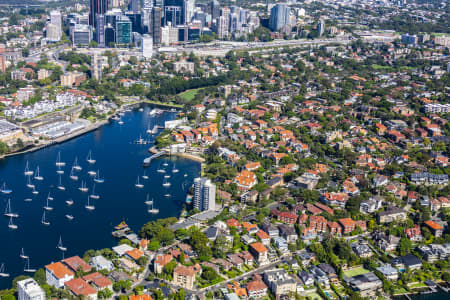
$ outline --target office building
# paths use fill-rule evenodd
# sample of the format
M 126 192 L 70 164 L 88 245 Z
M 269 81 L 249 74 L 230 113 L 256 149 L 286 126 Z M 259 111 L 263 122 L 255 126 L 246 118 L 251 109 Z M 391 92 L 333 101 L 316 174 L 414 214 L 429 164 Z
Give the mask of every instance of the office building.
M 220 4 L 218 0 L 213 0 L 211 3 L 211 12 L 212 18 L 213 20 L 217 19 L 220 15 Z
M 185 23 L 191 22 L 194 16 L 195 6 L 195 0 L 185 0 Z
M 221 39 L 227 36 L 228 36 L 229 31 L 228 30 L 228 18 L 224 16 L 221 16 L 217 19 L 216 24 L 216 32 L 219 37 Z
M 153 53 L 153 39 L 150 35 L 146 34 L 145 33 L 142 37 L 141 44 L 141 48 L 142 56 L 145 58 L 151 58 Z
M 270 11 L 269 28 L 273 31 L 278 31 L 283 27 L 290 24 L 290 7 L 284 4 L 276 4 Z
M 108 9 L 108 0 L 90 0 L 90 5 L 89 20 L 89 24 L 93 26 L 95 28 L 97 28 L 95 21 L 96 21 L 95 18 L 96 14 L 105 14 Z
M 214 210 L 215 208 L 216 186 L 212 183 L 210 179 L 204 178 L 199 177 L 199 178 L 194 179 L 194 197 L 193 201 L 194 207 L 201 211 Z
M 97 14 L 96 17 L 96 22 L 97 26 L 95 34 L 95 39 L 98 44 L 99 47 L 104 47 L 106 46 L 105 39 L 105 18 L 103 14 Z
M 61 40 L 62 34 L 62 30 L 61 26 L 62 22 L 61 14 L 58 10 L 54 10 L 50 12 L 50 21 L 47 25 L 46 28 L 46 32 L 47 40 L 51 42 L 57 42 Z
M 405 44 L 412 45 L 416 45 L 418 43 L 418 39 L 417 35 L 414 35 L 405 34 L 401 35 L 401 42 Z
M 46 296 L 44 291 L 38 284 L 35 280 L 31 278 L 28 278 L 17 282 L 17 286 L 18 298 L 20 300 L 45 300 Z
M 129 10 L 135 14 L 138 14 L 139 10 L 139 0 L 130 0 L 129 5 Z
M 153 42 L 155 46 L 161 44 L 161 24 L 162 12 L 161 8 L 157 7 L 154 7 L 152 11 L 152 21 L 151 32 L 150 32 L 153 38 Z
M 89 26 L 88 25 L 80 24 L 75 24 L 75 25 L 72 32 L 72 37 L 73 45 L 76 46 L 88 46 L 91 40 L 91 30 Z
M 323 19 L 320 19 L 318 24 L 317 27 L 317 31 L 319 36 L 322 36 L 324 34 L 325 30 L 325 23 Z
M 110 25 L 109 25 L 105 27 L 105 45 L 109 47 L 110 46 L 115 43 L 115 32 L 114 28 Z
M 129 18 L 125 16 L 117 16 L 115 26 L 115 40 L 116 44 L 129 44 L 131 41 L 131 32 L 132 26 L 131 22 Z
M 163 8 L 164 16 L 164 21 L 163 23 L 165 27 L 169 22 L 174 26 L 181 25 L 185 24 L 185 0 L 165 0 L 164 3 L 164 10 Z

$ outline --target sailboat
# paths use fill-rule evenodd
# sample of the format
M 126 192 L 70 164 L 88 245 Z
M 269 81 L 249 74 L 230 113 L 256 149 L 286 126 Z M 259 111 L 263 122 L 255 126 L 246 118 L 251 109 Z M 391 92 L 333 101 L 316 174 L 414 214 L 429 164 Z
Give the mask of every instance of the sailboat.
M 176 168 L 176 164 L 174 162 L 173 166 L 172 173 L 177 173 L 180 171 Z
M 12 213 L 11 205 L 10 203 L 10 199 L 8 199 L 7 206 L 6 206 L 4 215 L 7 217 L 16 218 L 20 216 L 16 213 Z
M 42 175 L 41 177 L 39 170 L 39 166 L 37 166 L 34 178 L 36 180 L 42 181 L 44 179 Z
M 170 198 L 171 196 L 171 194 L 165 194 L 166 199 L 167 198 Z
M 28 257 L 29 256 L 25 255 L 24 251 L 24 247 L 23 249 L 22 247 L 20 255 L 18 256 L 23 259 L 27 259 Z
M 170 181 L 169 183 L 165 178 L 164 181 L 162 185 L 164 187 L 170 187 L 171 185 Z
M 79 187 L 79 190 L 82 192 L 88 192 L 88 188 L 86 187 L 86 183 L 83 181 L 82 180 L 81 187 Z
M 86 159 L 88 163 L 93 164 L 95 164 L 96 160 L 92 158 L 92 154 L 91 149 L 88 154 L 87 159 Z
M 146 130 L 147 134 L 152 134 L 152 130 L 150 128 L 151 121 L 150 123 L 149 121 L 148 125 L 147 132 Z
M 8 194 L 12 193 L 12 190 L 7 188 L 6 186 L 6 182 L 4 182 L 0 191 L 0 192 L 4 194 Z
M 26 198 L 25 197 L 24 202 L 32 202 L 32 198 Z
M 70 177 L 69 175 L 70 179 L 71 179 L 75 181 L 78 180 L 78 176 L 76 174 L 75 176 L 74 167 L 72 167 L 71 170 Z
M 74 217 L 72 215 L 68 214 L 66 214 L 65 217 L 70 221 L 74 219 Z
M 147 194 L 147 197 L 145 203 L 146 205 L 150 205 L 153 204 L 153 200 L 149 200 L 149 194 Z
M 27 185 L 27 187 L 32 189 L 33 187 L 34 189 L 35 185 L 31 183 L 31 176 L 28 176 L 28 179 L 26 187 Z
M 36 269 L 31 269 L 30 266 L 30 260 L 31 259 L 27 258 L 24 268 L 24 272 L 31 273 L 37 272 L 36 271 Z
M 143 188 L 144 186 L 144 184 L 141 184 L 139 181 L 139 177 L 138 175 L 137 180 L 136 185 L 135 183 L 136 188 Z
M 144 174 L 142 176 L 143 179 L 147 180 L 149 178 L 147 174 L 146 176 L 146 171 L 144 171 Z
M 66 204 L 69 206 L 73 205 L 74 203 L 75 202 L 71 199 L 67 199 L 69 200 L 66 200 Z
M 5 278 L 10 276 L 10 274 L 6 272 L 6 268 L 3 262 L 0 266 L 0 277 L 1 277 Z
M 77 171 L 81 171 L 82 169 L 83 168 L 79 165 L 78 164 L 77 157 L 75 157 L 75 160 L 73 164 L 73 169 L 75 169 Z
M 88 171 L 88 174 L 91 176 L 95 176 L 96 174 L 96 172 L 92 170 Z
M 98 199 L 101 197 L 97 194 L 95 194 L 95 183 L 94 183 L 92 191 L 92 193 L 89 197 L 93 199 Z
M 162 166 L 167 167 L 168 165 L 168 163 L 166 162 L 162 164 L 164 165 Z
M 64 191 L 65 189 L 66 188 L 62 185 L 61 178 L 61 174 L 59 177 L 59 185 L 57 187 L 58 189 Z
M 60 174 L 64 174 L 64 170 L 61 169 L 61 166 L 58 166 L 56 173 L 62 175 Z
M 165 180 L 166 179 L 170 178 L 170 175 L 164 175 Z
M 47 199 L 51 201 L 55 200 L 54 199 L 51 195 L 49 191 Z
M 24 175 L 29 176 L 33 175 L 34 172 L 29 169 L 29 164 L 27 160 L 25 169 L 24 174 Z
M 56 164 L 56 166 L 63 167 L 61 166 L 65 166 L 65 162 L 62 162 L 61 159 L 61 154 L 59 150 L 57 157 Z
M 158 173 L 165 173 L 165 171 L 161 166 L 161 162 L 157 170 Z
M 50 224 L 51 223 L 47 220 L 46 219 L 46 211 L 44 210 L 41 220 L 41 223 L 46 226 L 49 226 Z
M 104 178 L 101 178 L 99 174 L 99 170 L 98 170 L 94 179 L 94 182 L 98 183 L 102 183 L 104 182 Z
M 95 209 L 95 206 L 91 205 L 90 204 L 90 200 L 89 202 L 90 197 L 88 196 L 87 200 L 87 204 L 85 206 L 86 209 L 91 211 Z
M 47 198 L 46 203 L 46 204 L 44 207 L 43 206 L 44 210 L 48 211 L 52 211 L 53 209 L 53 207 L 49 206 L 49 198 Z
M 39 192 L 34 188 L 33 187 L 32 194 L 37 195 Z
M 10 217 L 10 221 L 9 222 L 8 227 L 13 230 L 15 230 L 19 227 L 17 225 L 13 224 L 13 219 L 14 218 Z
M 188 175 L 189 174 L 184 174 L 184 177 L 187 177 Z
M 152 207 L 149 209 L 148 208 L 148 213 L 154 214 L 158 214 L 159 213 L 159 209 L 155 208 L 154 209 L 153 203 L 153 201 L 150 206 Z
M 65 251 L 67 251 L 67 248 L 63 246 L 62 240 L 61 235 L 57 246 L 58 249 L 64 252 Z

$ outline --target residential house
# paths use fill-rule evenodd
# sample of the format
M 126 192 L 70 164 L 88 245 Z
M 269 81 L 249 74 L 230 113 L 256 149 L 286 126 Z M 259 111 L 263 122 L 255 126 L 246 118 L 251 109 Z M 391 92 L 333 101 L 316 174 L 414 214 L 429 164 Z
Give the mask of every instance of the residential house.
M 397 268 L 401 271 L 403 271 L 407 269 L 410 270 L 416 270 L 421 268 L 422 264 L 421 260 L 416 256 L 410 253 L 404 256 L 398 257 L 391 259 L 391 264 Z
M 421 231 L 419 226 L 416 223 L 413 228 L 406 228 L 405 231 L 406 236 L 412 241 L 415 242 L 420 242 L 422 239 Z
M 288 248 L 288 244 L 284 238 L 280 237 L 275 237 L 274 240 L 274 242 L 276 246 L 281 252 L 285 253 L 289 251 Z
M 154 272 L 158 274 L 161 274 L 163 271 L 164 266 L 168 264 L 173 258 L 173 256 L 169 254 L 159 254 L 161 255 L 157 255 L 155 259 L 153 264 Z
M 99 256 L 91 257 L 90 262 L 91 267 L 95 268 L 97 270 L 103 270 L 112 271 L 114 268 L 114 266 L 112 262 L 104 257 L 100 255 Z
M 360 206 L 360 212 L 362 213 L 366 213 L 366 214 L 375 212 L 381 209 L 383 201 L 381 197 L 377 196 L 373 196 L 375 197 L 370 197 L 369 199 L 361 201 Z
M 401 208 L 395 207 L 389 207 L 384 211 L 379 213 L 378 216 L 378 222 L 382 224 L 385 223 L 390 223 L 394 221 L 406 221 L 407 215 L 405 211 Z
M 88 283 L 94 286 L 97 291 L 102 290 L 107 288 L 112 291 L 112 287 L 113 283 L 107 278 L 103 275 L 97 272 L 95 272 L 82 277 Z
M 343 219 L 339 219 L 338 221 L 340 224 L 343 230 L 343 234 L 347 234 L 350 233 L 355 230 L 356 225 L 355 221 L 350 218 L 341 218 Z
M 195 279 L 195 275 L 196 273 L 193 267 L 188 267 L 180 265 L 174 269 L 173 276 L 173 282 L 174 284 L 184 288 L 192 290 L 194 285 Z
M 65 282 L 66 282 L 73 279 L 75 274 L 68 268 L 63 264 L 61 262 L 57 262 L 45 266 L 47 284 L 48 284 L 57 288 L 60 288 L 64 287 Z
M 443 230 L 444 229 L 443 226 L 439 225 L 439 224 L 432 220 L 429 220 L 424 222 L 424 224 L 430 229 L 434 236 L 438 237 L 442 236 Z
M 262 244 L 266 246 L 270 245 L 270 237 L 265 231 L 261 230 L 259 230 L 256 234 L 256 235 L 260 240 Z
M 313 266 L 309 269 L 311 273 L 319 284 L 327 286 L 329 285 L 329 280 L 327 274 L 317 266 Z
M 277 228 L 279 228 L 280 236 L 282 236 L 287 242 L 288 243 L 294 243 L 297 239 L 298 237 L 294 227 L 283 224 L 282 224 Z
M 393 235 L 387 235 L 383 233 L 375 233 L 373 237 L 373 239 L 378 247 L 384 251 L 388 252 L 395 251 L 397 248 L 400 241 L 400 237 L 397 237 Z
M 272 238 L 273 238 L 279 235 L 279 231 L 277 227 L 268 221 L 264 221 L 262 225 L 261 226 L 262 230 L 263 230 Z
M 376 268 L 376 270 L 380 272 L 386 279 L 396 281 L 398 278 L 398 273 L 397 269 L 391 266 L 390 264 L 386 263 Z
M 303 271 L 300 271 L 298 275 L 299 275 L 300 279 L 302 280 L 304 285 L 308 287 L 309 286 L 313 286 L 314 284 L 314 279 L 313 275 L 302 270 Z
M 90 270 L 93 268 L 82 259 L 78 256 L 74 256 L 65 259 L 61 261 L 66 265 L 75 273 L 81 269 L 84 273 L 92 271 Z
M 267 295 L 267 290 L 268 288 L 266 284 L 259 278 L 255 278 L 255 279 L 247 283 L 247 287 L 246 285 L 248 297 L 251 299 L 259 299 Z
M 297 286 L 295 280 L 284 270 L 272 270 L 266 271 L 263 275 L 264 281 L 278 300 L 282 295 L 287 295 L 297 290 Z
M 261 243 L 257 242 L 249 245 L 250 246 L 249 249 L 250 253 L 254 256 L 259 265 L 264 265 L 269 263 L 268 256 L 268 252 L 267 248 Z
M 382 288 L 383 284 L 381 280 L 372 272 L 367 273 L 359 275 L 349 278 L 347 277 L 343 279 L 350 285 L 350 286 L 354 291 L 358 291 L 362 297 L 367 297 L 374 296 L 378 290 Z
M 373 253 L 369 246 L 366 244 L 357 243 L 353 243 L 351 246 L 356 255 L 363 258 L 368 258 L 374 255 L 373 254 Z
M 97 291 L 90 285 L 84 280 L 81 278 L 75 278 L 65 282 L 65 287 L 70 291 L 73 296 L 77 297 L 81 297 L 85 299 L 92 300 L 97 300 Z

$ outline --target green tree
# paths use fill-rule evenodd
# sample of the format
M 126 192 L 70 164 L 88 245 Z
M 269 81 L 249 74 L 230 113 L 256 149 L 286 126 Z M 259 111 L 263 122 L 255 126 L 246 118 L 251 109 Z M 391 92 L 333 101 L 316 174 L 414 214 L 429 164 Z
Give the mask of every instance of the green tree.
M 9 152 L 9 148 L 7 144 L 4 142 L 0 142 L 0 154 L 5 154 Z
M 407 238 L 404 237 L 400 239 L 399 246 L 398 245 L 399 254 L 403 256 L 411 252 L 412 246 L 412 245 L 411 241 Z

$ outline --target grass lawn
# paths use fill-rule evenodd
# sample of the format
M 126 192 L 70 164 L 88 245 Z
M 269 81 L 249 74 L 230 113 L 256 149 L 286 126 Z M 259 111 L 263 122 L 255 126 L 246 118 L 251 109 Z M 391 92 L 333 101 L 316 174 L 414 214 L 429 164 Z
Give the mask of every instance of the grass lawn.
M 403 288 L 398 288 L 400 289 L 394 289 L 394 290 L 393 294 L 396 295 L 407 293 L 407 290 Z
M 183 98 L 187 101 L 191 101 L 195 96 L 199 90 L 200 89 L 190 89 L 192 90 L 188 90 L 177 95 Z
M 343 274 L 348 277 L 353 277 L 359 275 L 365 274 L 369 272 L 370 271 L 364 268 L 365 267 L 359 266 L 361 267 L 353 268 L 354 269 L 344 271 Z
M 307 295 L 307 299 L 316 300 L 316 299 L 318 300 L 322 300 L 322 297 L 318 294 L 314 292 L 315 293 L 311 293 Z
M 418 282 L 414 283 L 408 286 L 411 288 L 422 288 L 427 287 L 427 285 L 421 282 Z

